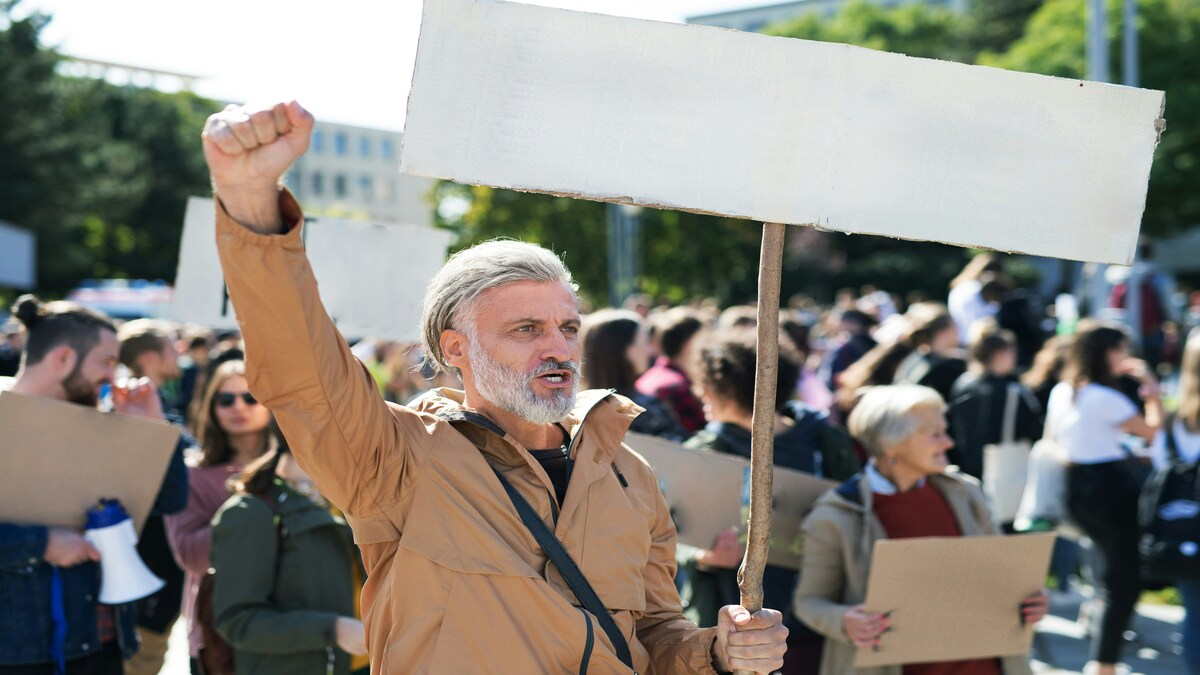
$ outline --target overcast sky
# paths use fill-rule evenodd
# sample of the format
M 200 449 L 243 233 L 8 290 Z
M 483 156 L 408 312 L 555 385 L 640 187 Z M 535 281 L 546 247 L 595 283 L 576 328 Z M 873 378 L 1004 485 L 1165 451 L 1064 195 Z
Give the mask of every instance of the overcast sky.
M 421 0 L 340 0 L 336 3 L 306 0 L 26 0 L 19 5 L 18 15 L 40 9 L 54 18 L 43 34 L 44 41 L 71 55 L 204 77 L 195 88 L 200 94 L 226 100 L 270 101 L 297 98 L 321 119 L 401 131 L 418 38 Z M 687 16 L 770 3 L 766 0 L 532 0 L 537 4 L 649 19 L 680 22 Z

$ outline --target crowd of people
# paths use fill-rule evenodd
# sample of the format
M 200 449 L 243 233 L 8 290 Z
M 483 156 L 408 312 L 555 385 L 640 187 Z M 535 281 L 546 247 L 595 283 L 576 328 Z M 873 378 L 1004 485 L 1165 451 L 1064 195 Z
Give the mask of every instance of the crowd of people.
M 1064 521 L 1082 535 L 1083 556 L 1073 544 L 1056 550 L 1053 572 L 1060 589 L 1084 578 L 1100 599 L 1091 616 L 1093 673 L 1116 673 L 1135 603 L 1147 582 L 1177 582 L 1188 612 L 1183 641 L 1189 672 L 1200 674 L 1200 584 L 1186 580 L 1144 580 L 1140 572 L 1138 499 L 1149 471 L 1200 455 L 1200 337 L 1172 346 L 1171 329 L 1155 332 L 1153 365 L 1130 354 L 1141 347 L 1118 325 L 1093 321 L 1057 325 L 1029 293 L 1017 290 L 996 256 L 980 255 L 953 281 L 945 302 L 896 297 L 874 288 L 840 292 L 830 307 L 797 297 L 781 311 L 774 463 L 841 483 L 818 500 L 804 520 L 801 569 L 768 565 L 763 580 L 765 610 L 752 614 L 739 606 L 737 572 L 744 546 L 731 528 L 705 548 L 677 545 L 668 509 L 651 469 L 620 442 L 629 429 L 696 449 L 748 458 L 757 355 L 755 307 L 673 306 L 638 296 L 624 308 L 579 313 L 569 274 L 558 258 L 538 246 L 496 241 L 456 254 L 429 284 L 419 343 L 398 343 L 356 335 L 348 345 L 323 313 L 301 246 L 273 246 L 275 238 L 296 238 L 299 208 L 284 190 L 259 203 L 242 202 L 238 157 L 255 153 L 280 173 L 305 147 L 312 119 L 293 103 L 260 115 L 213 117 L 205 149 L 221 204 L 217 218 L 222 263 L 244 334 L 147 319 L 118 324 L 77 304 L 22 298 L 12 312 L 23 327 L 5 340 L 23 356 L 0 388 L 95 407 L 106 384 L 117 411 L 165 420 L 184 429 L 137 550 L 165 587 L 133 605 L 99 604 L 99 553 L 76 530 L 0 522 L 0 674 L 159 673 L 175 621 L 185 621 L 193 673 L 588 672 L 728 672 L 931 674 L 1029 673 L 1029 658 L 1011 656 L 855 670 L 854 653 L 890 638 L 889 616 L 863 608 L 873 542 L 885 538 L 1009 534 L 1061 525 L 1017 513 L 1028 477 L 1004 459 L 1004 447 L 1050 439 L 1064 449 Z M 1013 604 L 1013 618 L 1034 624 L 1048 612 L 1048 595 L 1040 590 Z M 1180 368 L 1178 415 L 1165 415 L 1158 375 Z M 238 124 L 267 125 L 248 137 Z

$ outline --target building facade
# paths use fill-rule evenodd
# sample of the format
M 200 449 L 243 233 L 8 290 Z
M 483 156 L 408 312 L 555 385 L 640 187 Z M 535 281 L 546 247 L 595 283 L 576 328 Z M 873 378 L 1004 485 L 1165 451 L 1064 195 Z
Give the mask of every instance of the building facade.
M 827 18 L 833 16 L 846 4 L 848 0 L 794 0 L 794 1 L 689 17 L 686 19 L 688 23 L 721 27 L 748 32 L 759 32 L 767 25 L 792 19 L 808 13 L 818 13 Z M 949 9 L 956 12 L 966 11 L 967 0 L 871 0 L 877 4 L 893 7 L 910 4 L 922 4 Z
M 431 225 L 433 221 L 433 207 L 430 196 L 435 180 L 401 174 L 398 169 L 401 134 L 397 132 L 317 121 L 309 150 L 292 167 L 284 181 L 307 211 L 315 215 L 362 218 L 397 224 Z

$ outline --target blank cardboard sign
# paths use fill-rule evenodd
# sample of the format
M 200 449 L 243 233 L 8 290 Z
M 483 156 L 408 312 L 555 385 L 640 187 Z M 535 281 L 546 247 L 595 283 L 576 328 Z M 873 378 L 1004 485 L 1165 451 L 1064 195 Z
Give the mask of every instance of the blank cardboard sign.
M 849 46 L 751 34 L 710 27 L 653 22 L 489 0 L 427 0 L 402 145 L 401 171 L 469 183 L 727 215 L 752 219 L 1081 260 L 1129 264 L 1136 244 L 1153 152 L 1162 124 L 1164 93 L 909 57 Z
M 742 511 L 744 493 L 749 477 L 750 461 L 742 457 L 689 448 L 651 436 L 630 432 L 625 439 L 626 444 L 650 463 L 660 483 L 677 528 L 678 542 L 701 548 L 711 548 L 717 535 L 730 527 L 739 527 L 745 535 L 746 518 Z M 801 561 L 802 541 L 799 535 L 801 522 L 815 501 L 838 483 L 777 466 L 773 473 L 773 495 L 769 564 L 798 570 Z
M 322 218 L 307 219 L 304 225 L 306 247 L 323 303 L 343 335 L 405 341 L 415 340 L 419 334 L 420 304 L 429 281 L 444 263 L 451 236 L 447 231 L 416 225 L 394 225 Z M 210 199 L 193 197 L 188 200 L 172 312 L 176 320 L 196 322 L 216 328 L 237 329 L 236 315 L 225 288 L 215 240 L 215 203 Z
M 883 636 L 879 650 L 858 649 L 855 662 L 857 667 L 949 661 L 1030 653 L 1034 626 L 1021 626 L 1019 606 L 1022 599 L 1043 588 L 1055 537 L 1053 533 L 1023 535 L 974 537 L 939 537 L 876 541 L 871 561 L 865 608 L 868 612 L 890 612 L 891 631 Z
M 118 498 L 139 533 L 158 493 L 181 431 L 168 423 L 114 413 L 101 413 L 93 408 L 51 399 L 1 392 L 0 397 L 0 429 L 4 430 L 0 461 L 0 521 L 21 524 L 83 528 L 87 511 L 102 498 Z

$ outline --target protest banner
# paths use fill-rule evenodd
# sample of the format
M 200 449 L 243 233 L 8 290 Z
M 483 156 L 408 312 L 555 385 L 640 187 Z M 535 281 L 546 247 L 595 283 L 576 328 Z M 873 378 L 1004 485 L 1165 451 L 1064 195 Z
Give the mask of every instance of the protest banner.
M 25 396 L 8 391 L 0 393 L 0 428 L 5 432 L 5 451 L 0 454 L 0 522 L 83 529 L 88 510 L 102 498 L 118 498 L 139 533 L 159 491 L 181 430 L 165 422 L 116 413 L 103 413 L 89 407 L 43 397 Z
M 768 534 L 779 283 L 785 224 L 1125 265 L 1133 260 L 1153 153 L 1163 127 L 1164 93 L 916 58 L 847 46 L 759 35 L 702 26 L 667 24 L 490 0 L 426 1 L 402 147 L 401 171 L 466 183 L 761 220 L 765 223 L 759 289 L 759 354 L 753 430 L 753 489 L 750 538 L 742 577 L 743 605 L 758 610 Z
M 319 217 L 306 220 L 304 236 L 309 260 L 319 284 L 321 299 L 342 334 L 348 337 L 368 337 L 411 342 L 419 337 L 420 303 L 429 280 L 444 263 L 451 236 L 447 231 L 416 225 L 395 225 Z M 224 285 L 215 242 L 215 204 L 212 199 L 189 198 L 184 226 L 172 313 L 174 319 L 224 329 L 237 329 L 236 315 Z
M 1020 601 L 1043 588 L 1056 535 L 1049 533 L 1010 536 L 915 538 L 877 541 L 872 554 L 864 611 L 889 613 L 891 630 L 882 636 L 878 649 L 858 649 L 855 662 L 856 668 L 949 661 L 1029 654 L 1035 627 L 1023 624 Z
M 1164 104 L 1162 92 L 903 56 L 858 47 L 744 33 L 711 27 L 653 22 L 490 0 L 440 0 L 426 4 L 402 148 L 402 171 L 471 183 L 710 213 L 759 220 L 1072 259 L 1127 264 L 1132 260 Z
M 711 548 L 717 535 L 730 527 L 738 528 L 745 534 L 746 518 L 742 510 L 748 506 L 751 461 L 742 457 L 692 448 L 644 434 L 628 433 L 625 443 L 650 463 L 661 486 L 677 529 L 677 540 L 684 544 L 706 549 Z M 774 472 L 769 564 L 799 570 L 802 552 L 801 522 L 817 499 L 838 483 L 786 468 L 775 467 Z

